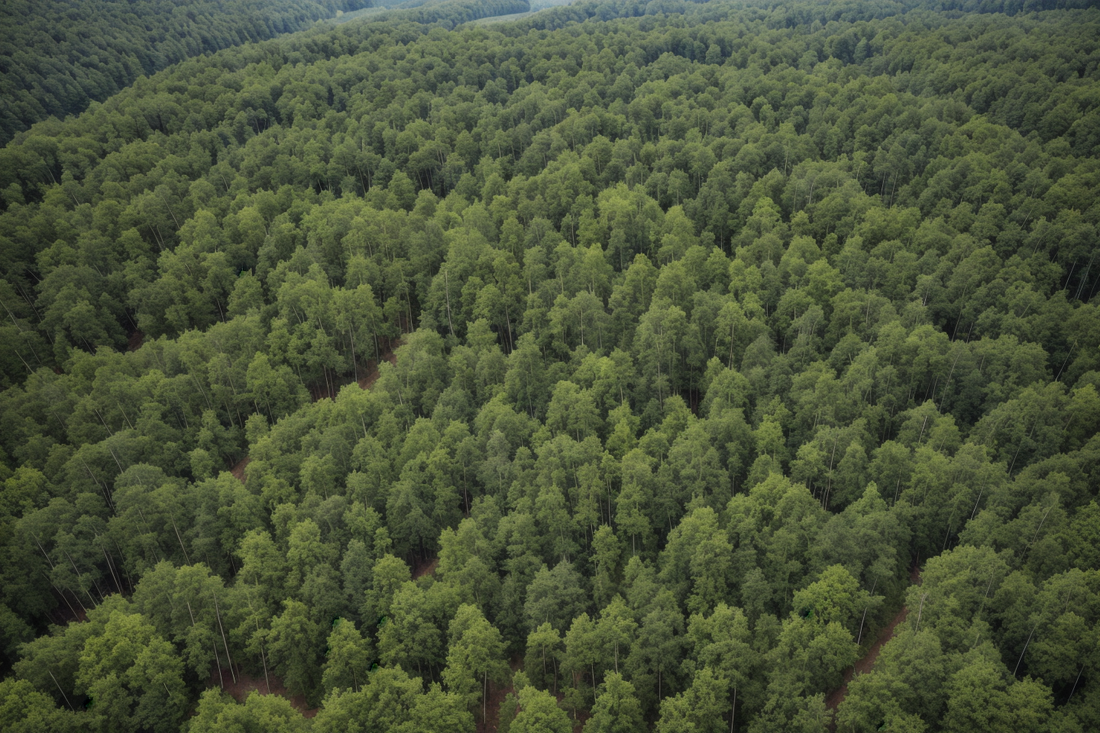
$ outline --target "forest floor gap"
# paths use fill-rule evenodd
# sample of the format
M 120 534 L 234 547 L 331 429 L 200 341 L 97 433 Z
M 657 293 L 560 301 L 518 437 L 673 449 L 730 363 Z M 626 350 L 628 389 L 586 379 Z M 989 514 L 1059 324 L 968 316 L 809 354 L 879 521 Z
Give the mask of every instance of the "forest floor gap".
M 895 634 L 896 629 L 905 619 L 909 612 L 907 606 L 902 606 L 895 616 L 881 629 L 874 642 L 865 654 L 844 672 L 842 685 L 826 697 L 826 707 L 833 713 L 834 717 L 829 726 L 830 733 L 836 733 L 837 727 L 835 717 L 838 708 L 847 695 L 849 684 L 855 675 L 869 672 L 873 667 L 883 647 Z M 919 585 L 921 581 L 920 567 L 914 565 L 910 574 L 911 585 Z

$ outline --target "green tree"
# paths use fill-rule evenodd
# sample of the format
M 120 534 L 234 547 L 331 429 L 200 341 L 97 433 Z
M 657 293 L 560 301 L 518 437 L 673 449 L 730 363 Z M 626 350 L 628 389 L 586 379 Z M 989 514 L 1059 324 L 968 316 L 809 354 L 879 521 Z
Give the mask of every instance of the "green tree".
M 568 733 L 573 727 L 567 715 L 557 704 L 554 698 L 548 693 L 529 685 L 519 692 L 519 711 L 509 729 L 511 733 Z
M 694 613 L 688 621 L 687 640 L 693 650 L 684 661 L 685 671 L 707 667 L 730 682 L 730 728 L 735 727 L 739 696 L 743 706 L 754 710 L 759 704 L 763 686 L 759 684 L 760 669 L 762 661 L 751 643 L 752 638 L 747 619 L 741 609 L 719 603 L 709 617 Z
M 309 723 L 291 704 L 286 698 L 275 695 L 262 695 L 253 690 L 243 704 L 239 704 L 227 695 L 217 690 L 206 690 L 200 696 L 196 714 L 191 720 L 189 730 L 204 733 L 225 730 L 240 730 L 261 729 L 277 733 L 299 733 L 309 729 Z
M 544 622 L 528 635 L 526 645 L 527 652 L 524 667 L 527 674 L 542 688 L 550 688 L 556 695 L 558 678 L 558 666 L 564 650 L 562 635 L 548 622 Z
M 451 622 L 449 632 L 449 648 L 443 679 L 450 691 L 468 700 L 469 704 L 474 705 L 480 695 L 482 706 L 482 719 L 485 720 L 489 681 L 501 682 L 506 678 L 508 670 L 504 652 L 504 644 L 499 631 L 490 624 L 475 606 L 462 605 Z
M 92 713 L 96 727 L 103 729 L 141 727 L 156 731 L 170 731 L 178 728 L 186 712 L 188 697 L 183 677 L 183 664 L 171 644 L 156 634 L 154 627 L 140 615 L 113 611 L 103 627 L 102 633 L 89 638 L 80 654 L 79 667 L 76 677 L 77 689 L 93 700 Z
M 415 669 L 422 674 L 432 669 L 444 661 L 444 646 L 442 633 L 434 618 L 429 593 L 411 581 L 403 584 L 397 589 L 393 597 L 390 613 L 381 619 L 378 634 L 378 644 L 382 662 L 388 666 L 399 665 L 410 670 Z
M 326 694 L 337 688 L 350 689 L 355 692 L 364 684 L 372 662 L 372 650 L 369 637 L 365 639 L 352 622 L 344 619 L 337 619 L 333 624 L 333 629 L 328 638 L 325 663 L 323 669 L 321 683 Z
M 636 689 L 640 700 L 647 711 L 655 711 L 660 701 L 681 689 L 681 671 L 677 662 L 683 656 L 684 642 L 684 619 L 672 594 L 665 588 L 646 598 L 635 642 L 626 661 L 625 669 Z
M 596 624 L 595 635 L 604 651 L 604 666 L 607 666 L 607 656 L 611 656 L 612 662 L 611 666 L 618 674 L 620 655 L 625 660 L 628 651 L 633 644 L 634 636 L 637 626 L 632 612 L 620 596 L 615 596 L 609 604 L 602 609 Z
M 58 706 L 52 698 L 35 689 L 30 682 L 9 677 L 0 682 L 0 722 L 6 730 L 22 733 L 45 730 L 68 731 L 76 731 L 83 729 L 82 722 L 75 712 Z
M 528 621 L 529 628 L 533 630 L 543 623 L 548 622 L 561 633 L 568 627 L 572 621 L 586 606 L 585 600 L 586 596 L 581 577 L 569 562 L 562 560 L 551 570 L 544 566 L 536 573 L 527 590 L 527 598 L 524 608 Z
M 1029 678 L 1019 681 L 1006 682 L 1006 669 L 998 660 L 989 656 L 993 649 L 986 643 L 967 656 L 962 667 L 947 682 L 947 710 L 943 720 L 945 730 L 952 731 L 970 730 L 1011 731 L 1048 720 L 1052 710 L 1052 701 L 1049 689 Z
M 691 686 L 684 692 L 664 699 L 661 704 L 661 713 L 657 728 L 660 733 L 670 733 L 674 731 L 698 731 L 702 733 L 718 733 L 725 730 L 724 717 L 725 702 L 729 683 L 725 678 L 718 676 L 708 667 L 703 667 L 694 677 Z
M 267 649 L 275 671 L 282 678 L 293 693 L 306 696 L 307 700 L 316 700 L 319 696 L 321 660 L 324 649 L 324 630 L 312 619 L 308 608 L 301 601 L 287 600 L 283 604 L 283 612 L 273 619 L 267 637 Z
M 633 686 L 615 671 L 607 675 L 597 694 L 591 717 L 585 725 L 584 729 L 586 733 L 626 733 L 641 729 L 644 725 L 641 707 L 635 695 Z

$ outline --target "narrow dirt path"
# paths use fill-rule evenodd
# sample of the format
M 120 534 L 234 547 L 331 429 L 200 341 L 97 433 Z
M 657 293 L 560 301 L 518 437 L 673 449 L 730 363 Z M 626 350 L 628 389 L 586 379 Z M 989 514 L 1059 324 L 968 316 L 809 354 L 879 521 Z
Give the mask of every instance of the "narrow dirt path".
M 372 387 L 379 377 L 379 362 L 371 358 L 365 366 L 367 370 L 366 374 L 358 380 L 359 386 L 365 390 Z M 381 360 L 396 365 L 396 357 L 393 351 L 404 342 L 403 337 L 389 343 L 386 350 L 381 356 Z
M 257 678 L 250 675 L 238 672 L 234 683 L 229 668 L 223 668 L 221 672 L 222 680 L 220 681 L 218 671 L 212 672 L 208 687 L 219 687 L 221 681 L 224 681 L 224 690 L 240 703 L 244 703 L 249 695 L 254 691 L 262 695 L 270 694 L 284 697 L 306 718 L 312 718 L 317 714 L 318 708 L 309 708 L 304 696 L 291 694 L 279 678 L 272 675 L 269 676 L 270 684 L 263 677 Z
M 247 455 L 230 469 L 231 474 L 243 483 L 246 478 L 245 473 L 245 469 L 251 459 Z
M 856 674 L 866 673 L 872 668 L 878 657 L 883 645 L 893 637 L 896 627 L 908 616 L 908 608 L 903 606 L 900 610 L 880 632 L 875 641 L 866 654 L 845 671 L 841 687 L 831 693 L 826 699 L 826 706 L 835 712 L 839 705 L 846 697 L 849 684 Z
M 507 694 L 516 692 L 511 681 L 501 684 L 490 682 L 486 704 L 486 717 L 483 721 L 480 716 L 480 710 L 475 716 L 475 733 L 496 733 L 499 727 L 500 707 Z M 520 655 L 515 655 L 509 662 L 509 667 L 513 673 L 522 668 L 524 658 Z
M 426 560 L 418 561 L 414 566 L 412 570 L 412 577 L 414 580 L 427 575 L 433 575 L 437 568 L 439 561 L 437 557 L 433 557 Z
M 849 684 L 856 675 L 868 672 L 872 669 L 884 645 L 893 637 L 898 626 L 904 621 L 908 614 L 908 608 L 903 606 L 884 628 L 880 631 L 872 645 L 863 657 L 858 660 L 844 672 L 842 685 L 826 697 L 826 706 L 835 716 L 829 727 L 830 733 L 835 733 L 836 729 L 835 714 L 840 704 L 846 698 Z M 910 582 L 914 585 L 919 585 L 921 581 L 919 567 L 914 565 L 910 573 Z
M 356 382 L 363 390 L 371 389 L 379 377 L 379 362 L 371 358 L 366 364 L 364 375 Z M 386 343 L 386 350 L 381 357 L 381 361 L 385 361 L 396 365 L 395 349 L 404 343 L 404 338 L 399 338 Z M 245 468 L 250 461 L 250 457 L 246 456 L 230 469 L 233 476 L 243 482 L 245 481 Z M 335 398 L 335 392 L 322 387 L 311 389 L 311 399 L 315 402 L 323 398 Z
M 260 694 L 272 694 L 287 698 L 296 709 L 306 718 L 313 718 L 318 713 L 318 708 L 309 708 L 303 696 L 292 695 L 277 677 L 270 676 L 270 681 L 255 678 L 249 675 L 238 673 L 236 683 L 232 682 L 232 676 L 227 668 L 221 671 L 225 684 L 224 689 L 240 703 L 244 703 L 250 693 L 255 690 Z M 379 377 L 378 363 L 372 359 L 366 365 L 366 374 L 357 382 L 362 389 L 370 389 Z M 250 456 L 245 456 L 230 469 L 231 474 L 243 483 L 246 479 L 245 469 L 250 461 Z M 382 355 L 381 359 L 392 364 L 396 363 L 394 350 L 404 342 L 400 338 L 387 343 L 387 349 Z M 415 577 L 433 573 L 439 560 L 434 558 L 418 568 Z M 335 394 L 329 394 L 327 390 L 314 390 L 310 392 L 314 402 L 325 397 L 335 398 Z M 221 687 L 221 681 L 215 671 L 207 687 Z M 495 730 L 495 719 L 492 730 Z M 498 710 L 499 700 L 496 704 Z
M 370 389 L 379 378 L 379 367 L 381 360 L 396 365 L 396 357 L 393 351 L 405 341 L 400 337 L 391 341 L 383 339 L 382 346 L 385 350 L 378 360 L 372 358 L 366 362 L 362 369 L 357 369 L 356 374 L 364 374 L 356 381 L 362 389 Z M 315 402 L 324 398 L 335 399 L 338 392 L 344 385 L 351 383 L 350 381 L 339 384 L 334 384 L 330 387 L 326 385 L 317 386 L 310 389 L 311 400 Z

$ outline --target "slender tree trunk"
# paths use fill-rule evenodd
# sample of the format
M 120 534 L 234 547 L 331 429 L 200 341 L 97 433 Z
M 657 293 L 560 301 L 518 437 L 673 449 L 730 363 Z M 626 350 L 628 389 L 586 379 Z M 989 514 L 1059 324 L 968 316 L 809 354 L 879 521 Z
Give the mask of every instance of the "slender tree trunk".
M 1071 700 L 1076 688 L 1078 684 L 1084 668 L 1085 664 L 1082 665 L 1076 678 L 1070 693 L 1067 699 L 1067 705 L 1070 699 Z
M 218 671 L 219 682 L 219 686 L 224 690 L 224 678 L 220 661 L 220 657 L 217 652 L 216 643 L 212 643 L 212 648 L 214 652 L 217 671 Z
M 234 683 L 236 683 L 236 675 L 234 669 L 230 651 L 228 646 L 226 636 L 222 622 L 219 605 L 217 600 L 216 593 L 212 593 L 214 601 L 217 619 L 220 631 L 223 641 L 223 645 L 226 651 L 227 658 Z
M 356 354 L 353 331 L 349 326 L 349 334 L 352 356 L 354 380 L 358 381 L 358 367 L 356 359 Z
M 270 695 L 271 693 L 268 669 L 266 662 L 266 657 L 263 645 L 261 643 L 260 648 L 261 658 L 264 670 L 265 682 L 265 686 L 268 694 Z M 258 629 L 258 623 L 257 626 Z
M 170 517 L 174 530 L 184 555 L 186 561 L 190 565 L 190 560 L 179 531 L 177 526 L 174 520 L 174 517 Z
M 444 268 L 445 284 L 446 305 L 449 331 L 452 336 L 454 335 L 450 304 L 448 272 L 447 268 Z
M 72 705 L 63 689 L 61 687 L 53 674 L 51 670 L 47 669 L 47 670 L 62 696 L 69 708 L 75 713 L 75 709 Z
M 1019 658 L 1016 666 L 1013 671 L 1013 676 L 1014 678 L 1021 664 L 1032 637 L 1034 633 L 1038 626 L 1037 622 L 1031 631 Z
M 108 555 L 105 548 L 101 547 L 101 551 L 103 552 L 113 579 L 115 580 L 119 593 L 123 590 L 121 582 L 115 571 L 115 568 Z M 96 539 L 98 539 L 97 535 Z

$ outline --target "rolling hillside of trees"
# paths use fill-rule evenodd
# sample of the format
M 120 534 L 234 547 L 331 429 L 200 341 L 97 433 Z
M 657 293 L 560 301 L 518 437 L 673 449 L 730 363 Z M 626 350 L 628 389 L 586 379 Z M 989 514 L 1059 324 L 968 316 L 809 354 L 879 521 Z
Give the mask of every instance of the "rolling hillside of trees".
M 109 0 L 11 0 L 0 6 L 0 145 L 9 141 L 15 134 L 52 115 L 60 118 L 83 111 L 93 101 L 102 101 L 133 83 L 138 77 L 150 75 L 184 59 L 306 28 L 315 21 L 346 11 L 368 7 L 369 0 Z
M 529 11 L 526 0 L 454 0 L 377 14 L 180 61 L 69 119 L 40 121 L 0 151 L 0 482 L 0 727 L 6 731 L 623 732 L 1089 731 L 1100 728 L 1100 202 L 1100 11 L 1083 2 L 584 1 L 484 27 L 467 21 Z M 887 639 L 873 667 L 833 692 L 881 634 Z M 286 694 L 229 695 L 249 685 Z

